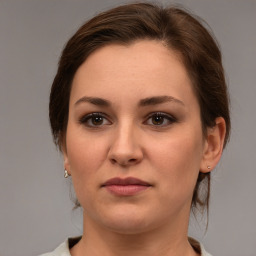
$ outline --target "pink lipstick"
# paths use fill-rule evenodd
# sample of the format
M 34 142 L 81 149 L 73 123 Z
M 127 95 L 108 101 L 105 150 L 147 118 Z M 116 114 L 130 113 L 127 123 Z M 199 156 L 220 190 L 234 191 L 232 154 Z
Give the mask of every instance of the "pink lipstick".
M 151 187 L 152 186 L 148 183 L 139 179 L 133 177 L 129 177 L 124 179 L 120 178 L 116 177 L 118 178 L 113 178 L 105 182 L 102 186 L 102 187 L 106 188 L 109 192 L 118 196 L 130 196 L 135 195 Z

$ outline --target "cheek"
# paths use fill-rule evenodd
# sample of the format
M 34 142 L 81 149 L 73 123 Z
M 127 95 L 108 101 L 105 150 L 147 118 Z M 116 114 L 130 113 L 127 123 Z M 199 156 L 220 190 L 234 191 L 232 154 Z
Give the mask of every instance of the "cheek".
M 85 191 L 90 189 L 90 184 L 92 184 L 97 177 L 97 173 L 104 161 L 106 157 L 106 146 L 104 141 L 100 140 L 100 143 L 96 140 L 90 136 L 86 136 L 76 133 L 69 132 L 71 133 L 67 133 L 67 147 L 68 159 L 70 166 L 71 173 L 74 186 L 77 194 L 79 194 L 79 191 Z
M 184 171 L 188 169 L 192 169 L 200 166 L 200 162 L 202 157 L 203 147 L 202 140 L 202 136 L 197 132 L 193 132 L 187 133 L 180 132 L 165 138 L 158 143 L 154 143 L 154 147 L 151 151 L 152 158 L 164 167 L 166 167 L 162 169 L 166 169 L 167 166 L 171 167 L 174 166 L 178 167 L 179 166 L 184 168 Z
M 72 169 L 73 166 L 74 171 L 86 171 L 95 170 L 95 167 L 99 165 L 103 161 L 105 154 L 105 145 L 104 140 L 99 143 L 98 144 L 98 140 L 93 137 L 89 135 L 83 134 L 83 132 L 78 131 L 80 132 L 75 133 L 71 131 L 67 134 L 67 146 L 69 162 L 71 166 Z
M 177 198 L 182 198 L 181 195 L 186 196 L 192 196 L 192 195 L 199 171 L 202 155 L 202 137 L 200 133 L 190 131 L 187 135 L 183 132 L 179 134 L 175 134 L 175 136 L 171 136 L 160 143 L 156 143 L 154 148 L 151 152 L 151 163 L 157 171 L 159 178 L 162 182 L 163 190 L 167 191 Z
M 103 141 L 99 142 L 93 138 L 89 136 L 82 136 L 75 133 L 67 134 L 67 141 L 68 159 L 70 166 L 72 181 L 77 198 L 80 203 L 84 209 L 89 209 L 93 208 L 94 202 L 94 197 L 90 196 L 96 191 L 98 185 L 100 186 L 99 182 L 99 178 L 100 174 L 98 172 L 106 157 L 106 143 Z

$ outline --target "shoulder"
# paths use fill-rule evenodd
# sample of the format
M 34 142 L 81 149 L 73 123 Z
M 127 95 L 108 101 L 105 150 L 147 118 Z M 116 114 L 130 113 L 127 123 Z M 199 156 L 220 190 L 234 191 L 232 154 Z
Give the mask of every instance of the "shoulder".
M 75 244 L 79 242 L 81 238 L 81 236 L 77 237 L 67 239 L 64 243 L 63 243 L 58 246 L 54 251 L 47 253 L 39 255 L 40 256 L 71 256 L 70 252 L 70 248 L 72 248 Z
M 202 256 L 212 256 L 212 255 L 208 253 L 205 249 L 203 245 L 196 240 L 190 237 L 188 239 L 191 245 L 197 253 L 198 253 Z
M 201 256 L 213 256 L 207 252 L 204 248 L 202 244 L 200 244 L 201 252 Z
M 40 255 L 38 256 L 71 256 L 70 253 L 69 248 L 69 244 L 67 239 L 66 241 L 58 246 L 54 251 Z
M 39 255 L 40 256 L 71 256 L 69 248 L 70 248 L 75 244 L 81 239 L 81 237 L 77 237 L 75 238 L 71 238 L 67 239 L 64 243 L 60 244 L 54 251 L 47 253 Z M 201 253 L 201 256 L 213 256 L 207 252 L 204 248 L 203 245 L 192 238 L 189 238 L 189 240 L 191 244 L 196 251 Z

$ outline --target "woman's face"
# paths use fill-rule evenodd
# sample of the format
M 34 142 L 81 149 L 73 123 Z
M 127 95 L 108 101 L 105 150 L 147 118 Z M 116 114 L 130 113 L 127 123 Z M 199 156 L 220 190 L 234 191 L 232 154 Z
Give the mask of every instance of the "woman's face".
M 148 230 L 163 226 L 187 224 L 193 192 L 200 168 L 205 168 L 204 154 L 206 146 L 202 133 L 199 104 L 193 91 L 191 82 L 178 54 L 164 47 L 160 42 L 143 40 L 136 42 L 128 46 L 116 45 L 106 46 L 92 53 L 76 72 L 73 82 L 70 99 L 69 115 L 64 153 L 65 167 L 72 176 L 73 184 L 79 201 L 84 209 L 86 222 L 90 223 L 122 233 L 134 233 Z

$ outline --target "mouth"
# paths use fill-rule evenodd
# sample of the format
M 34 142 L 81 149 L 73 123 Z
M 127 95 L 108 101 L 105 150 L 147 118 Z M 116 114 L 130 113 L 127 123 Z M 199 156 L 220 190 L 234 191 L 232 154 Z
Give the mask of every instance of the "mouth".
M 113 178 L 107 181 L 101 186 L 111 193 L 118 196 L 130 196 L 135 195 L 141 192 L 146 190 L 151 187 L 153 186 L 147 182 L 141 180 L 133 177 L 129 177 L 124 179 L 116 177 L 117 178 Z

